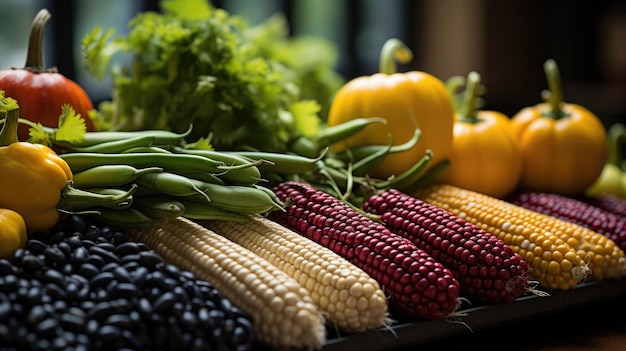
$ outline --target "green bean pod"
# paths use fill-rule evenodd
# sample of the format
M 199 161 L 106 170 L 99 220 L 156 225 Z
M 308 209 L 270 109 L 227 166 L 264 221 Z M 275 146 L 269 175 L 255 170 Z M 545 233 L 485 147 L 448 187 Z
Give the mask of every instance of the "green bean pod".
M 167 195 L 178 196 L 182 197 L 186 196 L 199 195 L 203 197 L 208 201 L 212 201 L 207 195 L 205 190 L 198 187 L 195 183 L 204 184 L 210 184 L 208 183 L 195 181 L 191 179 L 181 175 L 169 172 L 161 172 L 157 173 L 146 173 L 139 176 L 136 180 L 138 184 Z
M 295 140 L 289 145 L 289 150 L 297 154 L 309 157 L 316 157 L 322 149 L 347 138 L 354 135 L 362 130 L 367 126 L 373 123 L 387 123 L 387 120 L 381 117 L 369 117 L 367 118 L 356 118 L 334 126 L 327 126 L 319 130 L 314 137 L 308 138 L 302 137 Z
M 268 161 L 258 160 L 253 160 L 233 154 L 225 152 L 205 149 L 191 149 L 180 147 L 173 147 L 173 152 L 180 154 L 186 154 L 200 156 L 221 162 L 225 164 L 224 172 L 220 174 L 220 177 L 229 183 L 240 185 L 251 185 L 257 183 L 261 178 L 261 173 L 258 166 Z
M 94 188 L 88 188 L 84 190 L 98 194 L 118 197 L 118 198 L 126 196 L 128 194 L 128 190 L 120 189 L 122 188 L 108 187 L 98 187 Z M 134 191 L 133 196 L 127 196 L 127 201 L 124 202 L 115 207 L 116 210 L 121 210 L 126 209 L 131 207 L 136 197 L 135 196 L 138 191 Z M 139 190 L 136 186 L 135 189 Z
M 147 227 L 152 225 L 156 222 L 139 210 L 133 208 L 129 208 L 124 210 L 117 210 L 106 208 L 97 208 L 93 208 L 100 214 L 89 214 L 86 216 L 95 221 L 115 228 L 122 229 L 138 228 Z
M 108 131 L 86 132 L 83 140 L 79 142 L 74 142 L 70 144 L 62 143 L 60 145 L 72 148 L 77 147 L 87 147 L 110 142 L 131 139 L 138 137 L 153 137 L 153 144 L 160 145 L 173 145 L 181 141 L 191 133 L 193 127 L 191 124 L 186 131 L 182 133 L 176 133 L 171 131 L 158 129 L 150 130 L 126 131 Z M 53 131 L 53 128 L 47 128 Z
M 148 153 L 120 153 L 112 154 L 90 153 L 63 153 L 58 155 L 67 162 L 73 172 L 75 173 L 101 165 L 117 165 L 126 164 L 137 168 L 152 167 L 159 167 L 166 171 L 172 171 L 184 169 L 190 171 L 196 171 L 214 173 L 218 174 L 225 172 L 226 166 L 224 163 L 201 156 L 196 155 L 182 154 Z
M 162 172 L 163 168 L 157 167 L 135 168 L 135 167 L 123 164 L 117 164 L 113 165 L 103 165 L 92 167 L 76 173 L 73 176 L 73 185 L 80 188 L 99 187 L 111 187 L 120 186 L 131 183 L 136 180 L 136 178 L 143 174 L 153 172 Z
M 408 151 L 417 144 L 421 136 L 421 129 L 416 128 L 414 133 L 411 139 L 404 143 L 396 145 L 392 145 L 392 141 L 386 145 L 367 145 L 344 149 L 333 156 L 346 162 L 358 163 L 359 161 L 369 157 L 373 154 L 377 154 L 381 152 L 381 150 L 387 150 L 389 154 L 400 152 Z
M 148 147 L 154 142 L 155 138 L 154 136 L 147 135 L 145 136 L 138 136 L 126 139 L 116 140 L 101 143 L 88 146 L 81 147 L 75 146 L 70 146 L 71 149 L 76 152 L 83 152 L 106 153 L 119 153 L 130 148 L 141 147 Z
M 373 183 L 376 188 L 381 189 L 386 189 L 393 188 L 404 191 L 420 180 L 427 170 L 427 167 L 432 159 L 433 155 L 432 150 L 426 150 L 426 155 L 406 171 L 399 175 L 386 180 Z
M 317 162 L 324 158 L 328 151 L 327 147 L 317 157 L 313 158 L 292 154 L 276 152 L 237 151 L 224 151 L 227 153 L 247 158 L 248 159 L 258 161 L 266 160 L 268 162 L 258 165 L 258 167 L 263 175 L 265 171 L 272 173 L 286 174 L 295 173 L 303 173 L 311 170 Z
M 186 209 L 185 205 L 180 201 L 168 197 L 160 196 L 156 196 L 154 197 L 138 197 L 135 199 L 133 207 L 137 209 L 149 217 L 159 219 L 172 219 L 181 216 L 185 213 Z
M 181 201 L 185 207 L 185 211 L 183 217 L 196 220 L 223 220 L 234 221 L 240 223 L 245 223 L 248 219 L 247 215 L 230 211 L 214 206 L 210 203 L 186 200 L 182 199 Z
M 247 214 L 256 214 L 265 213 L 272 210 L 284 210 L 284 203 L 278 202 L 265 191 L 254 186 L 228 185 L 223 185 L 208 183 L 201 184 L 200 182 L 196 182 L 197 186 L 208 196 L 208 203 L 214 206 L 231 212 Z M 203 202 L 207 201 L 205 197 L 196 194 L 189 197 L 190 199 Z
M 85 210 L 86 208 L 99 207 L 115 209 L 121 209 L 128 208 L 138 187 L 136 184 L 131 185 L 130 189 L 120 194 L 106 195 L 73 187 L 70 180 L 63 191 L 64 194 L 56 207 L 61 211 L 66 212 L 75 212 Z
M 157 146 L 140 146 L 136 147 L 133 147 L 120 151 L 120 153 L 160 153 L 171 154 L 172 152 L 167 150 L 167 149 Z

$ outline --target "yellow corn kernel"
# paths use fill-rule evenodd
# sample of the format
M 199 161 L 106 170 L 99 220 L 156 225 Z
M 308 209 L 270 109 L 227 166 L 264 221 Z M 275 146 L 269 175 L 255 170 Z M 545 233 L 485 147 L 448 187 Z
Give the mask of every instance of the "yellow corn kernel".
M 238 223 L 231 221 L 198 221 L 198 223 L 248 249 L 273 264 L 296 280 L 309 291 L 314 301 L 325 315 L 328 322 L 340 330 L 351 333 L 368 331 L 388 324 L 388 308 L 384 293 L 377 282 L 362 270 L 329 249 L 277 223 L 259 215 L 250 216 L 248 223 Z
M 541 287 L 554 290 L 566 290 L 573 287 L 585 279 L 590 271 L 588 265 L 578 254 L 575 249 L 571 247 L 554 233 L 558 228 L 543 224 L 539 226 L 535 224 L 538 213 L 527 210 L 499 199 L 482 194 L 446 184 L 438 184 L 417 190 L 413 195 L 418 198 L 444 209 L 474 224 L 495 235 L 509 245 L 525 259 L 531 268 L 529 272 L 532 278 L 537 280 Z M 486 222 L 480 218 L 491 220 Z
M 318 349 L 325 343 L 325 330 L 323 317 L 307 291 L 282 271 L 250 251 L 198 224 L 181 216 L 156 227 L 129 230 L 128 234 L 131 239 L 143 242 L 162 256 L 166 262 L 194 273 L 200 278 L 210 282 L 238 307 L 247 312 L 253 317 L 255 332 L 260 342 L 278 348 L 291 348 Z

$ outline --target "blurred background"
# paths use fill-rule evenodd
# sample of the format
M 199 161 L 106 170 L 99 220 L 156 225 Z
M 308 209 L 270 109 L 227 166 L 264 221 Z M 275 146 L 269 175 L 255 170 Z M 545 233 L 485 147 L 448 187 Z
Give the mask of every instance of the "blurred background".
M 426 71 L 444 80 L 456 75 L 466 76 L 472 70 L 480 73 L 485 87 L 485 109 L 497 110 L 511 116 L 523 107 L 540 102 L 540 92 L 547 87 L 543 67 L 546 58 L 554 58 L 560 68 L 565 101 L 580 104 L 595 112 L 607 126 L 616 121 L 626 122 L 626 2 L 618 0 L 572 1 L 506 0 L 266 0 L 215 0 L 212 4 L 245 18 L 250 25 L 262 22 L 274 13 L 281 12 L 286 16 L 292 36 L 312 35 L 324 38 L 335 45 L 339 56 L 336 70 L 346 79 L 374 73 L 378 70 L 378 55 L 383 43 L 390 37 L 398 37 L 413 50 L 415 58 L 411 64 L 399 67 L 399 71 L 412 70 Z M 80 41 L 94 26 L 115 27 L 117 33 L 126 34 L 128 21 L 140 11 L 158 10 L 158 0 L 114 0 L 102 1 L 80 0 L 0 0 L 0 69 L 24 66 L 30 23 L 38 10 L 45 7 L 53 14 L 45 33 L 44 62 L 47 67 L 56 66 L 60 72 L 82 85 L 96 103 L 109 98 L 110 82 L 96 81 L 87 75 L 81 63 Z

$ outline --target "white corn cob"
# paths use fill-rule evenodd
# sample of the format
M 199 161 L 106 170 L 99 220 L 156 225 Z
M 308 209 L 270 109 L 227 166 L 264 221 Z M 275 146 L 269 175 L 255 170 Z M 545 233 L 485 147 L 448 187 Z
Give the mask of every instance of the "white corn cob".
M 342 331 L 353 333 L 375 329 L 389 324 L 387 303 L 384 293 L 377 282 L 362 270 L 329 249 L 283 226 L 260 215 L 252 215 L 246 223 L 238 223 L 226 220 L 214 221 L 199 221 L 200 224 L 248 249 L 273 264 L 296 280 L 309 291 L 314 301 L 325 315 L 327 322 Z

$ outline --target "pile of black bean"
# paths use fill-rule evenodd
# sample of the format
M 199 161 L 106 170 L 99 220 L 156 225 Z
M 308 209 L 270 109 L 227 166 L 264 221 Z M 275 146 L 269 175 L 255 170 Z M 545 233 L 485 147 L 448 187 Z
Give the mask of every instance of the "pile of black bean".
M 251 317 L 235 306 L 208 282 L 198 279 L 191 273 L 164 263 L 161 257 L 141 243 L 126 241 L 120 231 L 87 223 L 78 216 L 71 216 L 68 220 L 61 222 L 49 233 L 31 233 L 25 249 L 17 251 L 12 260 L 0 259 L 0 350 L 250 350 L 254 348 L 254 337 Z

